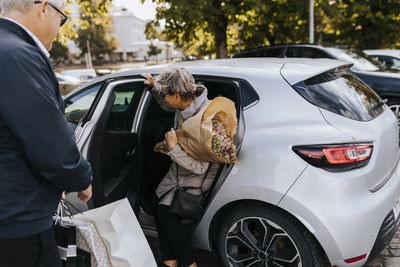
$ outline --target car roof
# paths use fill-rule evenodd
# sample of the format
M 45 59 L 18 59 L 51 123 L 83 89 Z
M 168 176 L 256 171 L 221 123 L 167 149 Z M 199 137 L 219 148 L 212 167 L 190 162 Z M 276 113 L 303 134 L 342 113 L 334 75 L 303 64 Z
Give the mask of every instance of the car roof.
M 297 43 L 295 44 L 284 44 L 265 46 L 261 46 L 244 50 L 243 50 L 232 55 L 235 59 L 235 56 L 245 54 L 249 52 L 259 51 L 272 49 L 276 48 L 295 47 L 306 47 L 324 49 L 336 48 L 339 49 L 345 49 L 354 48 L 350 45 L 346 44 L 333 44 L 327 43 L 319 44 L 301 43 Z
M 59 73 L 55 73 L 56 77 L 59 78 L 60 78 L 69 82 L 78 83 L 81 81 L 77 78 L 72 76 L 64 75 Z
M 392 49 L 372 49 L 368 50 L 363 50 L 366 54 L 371 55 L 380 55 L 385 56 L 383 55 L 391 56 L 395 57 L 400 58 L 400 50 Z
M 176 63 L 159 65 L 117 72 L 93 80 L 87 83 L 85 87 L 89 85 L 95 84 L 108 79 L 117 79 L 122 77 L 137 76 L 144 72 L 148 72 L 153 74 L 157 74 L 167 67 L 183 67 L 193 74 L 198 75 L 239 78 L 247 79 L 250 76 L 257 76 L 266 77 L 266 74 L 274 74 L 278 75 L 284 66 L 284 78 L 291 84 L 310 78 L 324 72 L 337 68 L 337 67 L 350 64 L 347 62 L 330 59 L 287 58 L 233 58 L 231 59 L 206 60 L 196 61 L 191 61 Z

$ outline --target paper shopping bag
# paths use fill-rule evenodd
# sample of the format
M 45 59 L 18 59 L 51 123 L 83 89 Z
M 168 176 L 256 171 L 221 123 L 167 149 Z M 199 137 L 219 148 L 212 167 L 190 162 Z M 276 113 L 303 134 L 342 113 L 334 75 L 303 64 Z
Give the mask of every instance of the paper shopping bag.
M 72 222 L 76 227 L 76 243 L 77 247 L 83 251 L 81 254 L 85 252 L 89 253 L 90 258 L 89 261 L 91 267 L 112 267 L 107 250 L 104 243 L 99 234 L 94 224 L 89 222 L 73 219 Z M 86 256 L 84 259 L 86 267 L 87 265 L 88 257 Z
M 125 198 L 105 206 L 82 213 L 74 216 L 75 219 L 86 221 L 94 224 L 107 249 L 112 266 L 119 267 L 156 267 L 157 265 L 151 250 L 127 198 Z

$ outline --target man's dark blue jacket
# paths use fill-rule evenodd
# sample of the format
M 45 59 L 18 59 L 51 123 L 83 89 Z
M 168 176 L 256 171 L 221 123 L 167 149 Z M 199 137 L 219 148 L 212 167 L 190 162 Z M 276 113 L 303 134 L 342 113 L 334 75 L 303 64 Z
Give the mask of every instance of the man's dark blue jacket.
M 56 208 L 63 191 L 72 192 L 85 190 L 91 183 L 91 167 L 82 157 L 77 149 L 74 134 L 64 117 L 64 107 L 59 91 L 58 83 L 53 71 L 52 64 L 25 30 L 13 22 L 0 18 L 0 239 L 22 237 L 38 233 L 50 228 L 52 223 L 52 215 Z

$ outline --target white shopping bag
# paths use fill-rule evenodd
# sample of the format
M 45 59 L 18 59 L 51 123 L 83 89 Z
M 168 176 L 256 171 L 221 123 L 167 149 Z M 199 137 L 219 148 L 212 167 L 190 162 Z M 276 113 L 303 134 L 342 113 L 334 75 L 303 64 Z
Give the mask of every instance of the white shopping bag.
M 91 253 L 91 267 L 112 267 L 107 250 L 104 243 L 99 234 L 94 224 L 85 221 L 77 220 L 72 219 L 72 223 L 76 226 L 76 244 L 78 248 L 86 251 Z
M 84 212 L 84 213 L 75 215 L 74 219 L 86 221 L 94 224 L 107 249 L 112 266 L 117 267 L 156 267 L 157 265 L 151 250 L 127 198 L 126 198 L 102 207 Z

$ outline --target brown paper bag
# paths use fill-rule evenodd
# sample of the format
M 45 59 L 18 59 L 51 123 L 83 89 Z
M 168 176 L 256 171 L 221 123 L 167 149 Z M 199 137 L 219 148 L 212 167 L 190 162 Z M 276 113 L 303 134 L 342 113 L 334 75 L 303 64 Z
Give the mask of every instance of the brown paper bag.
M 225 129 L 227 135 L 232 142 L 232 144 L 237 127 L 237 121 L 235 103 L 227 98 L 223 97 L 217 97 L 209 103 L 207 107 L 196 115 L 188 119 L 182 124 L 180 129 L 176 131 L 178 143 L 184 151 L 197 160 L 206 162 L 229 163 L 236 162 L 236 157 L 227 162 L 224 158 L 219 156 L 212 151 L 213 127 L 212 119 L 214 119 L 220 122 Z M 161 148 L 165 145 L 165 141 L 164 141 L 156 145 L 155 151 L 163 152 Z M 236 149 L 234 146 L 235 153 L 236 155 Z

